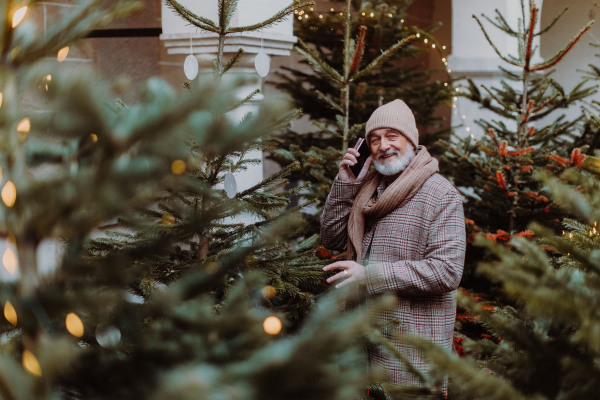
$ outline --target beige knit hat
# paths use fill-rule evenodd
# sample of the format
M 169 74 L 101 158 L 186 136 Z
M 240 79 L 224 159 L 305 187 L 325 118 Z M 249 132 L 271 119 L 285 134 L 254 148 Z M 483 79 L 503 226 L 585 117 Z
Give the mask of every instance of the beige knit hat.
M 374 130 L 381 128 L 391 128 L 400 132 L 413 144 L 415 148 L 418 146 L 418 132 L 414 116 L 411 110 L 402 100 L 397 99 L 377 108 L 372 114 L 366 124 L 366 134 L 365 136 L 368 140 L 368 135 Z

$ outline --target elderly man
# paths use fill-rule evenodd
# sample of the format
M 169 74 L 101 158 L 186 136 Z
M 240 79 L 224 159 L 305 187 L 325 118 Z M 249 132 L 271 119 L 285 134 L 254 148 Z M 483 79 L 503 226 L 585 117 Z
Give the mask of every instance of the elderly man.
M 449 350 L 452 345 L 456 306 L 456 291 L 463 273 L 465 250 L 465 229 L 463 208 L 460 194 L 438 171 L 438 163 L 423 146 L 418 146 L 418 132 L 413 113 L 403 101 L 395 100 L 376 109 L 366 124 L 366 140 L 372 154 L 356 178 L 348 168 L 357 162 L 358 150 L 351 148 L 344 156 L 321 217 L 321 240 L 326 247 L 338 250 L 348 249 L 356 261 L 340 261 L 324 267 L 325 271 L 334 270 L 340 271 L 328 279 L 329 283 L 338 282 L 337 288 L 350 283 L 355 283 L 366 289 L 368 309 L 370 298 L 385 293 L 393 293 L 397 300 L 395 308 L 381 315 L 382 332 L 416 368 L 427 374 L 428 368 L 419 350 L 403 344 L 395 338 L 397 333 L 415 334 L 428 339 Z M 370 363 L 381 365 L 386 371 L 390 382 L 403 385 L 422 386 L 419 378 L 391 353 L 380 346 L 369 352 Z M 376 169 L 368 172 L 371 162 Z M 385 323 L 399 319 L 399 324 Z

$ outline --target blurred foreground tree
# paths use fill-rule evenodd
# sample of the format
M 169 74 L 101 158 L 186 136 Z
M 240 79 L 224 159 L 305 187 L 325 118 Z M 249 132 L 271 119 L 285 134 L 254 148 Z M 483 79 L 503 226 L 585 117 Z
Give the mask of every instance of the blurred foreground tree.
M 188 82 L 188 90 L 177 93 L 160 79 L 151 79 L 141 88 L 140 103 L 129 106 L 115 100 L 113 84 L 99 80 L 92 70 L 54 61 L 55 53 L 138 6 L 137 2 L 110 3 L 98 0 L 80 3 L 54 22 L 45 36 L 39 35 L 32 20 L 19 21 L 19 1 L 4 2 L 0 9 L 3 29 L 0 34 L 0 144 L 1 186 L 0 228 L 5 238 L 0 296 L 4 317 L 0 322 L 0 397 L 8 399 L 126 399 L 201 398 L 214 399 L 347 399 L 359 395 L 368 377 L 361 365 L 362 354 L 357 340 L 369 326 L 364 316 L 353 312 L 340 313 L 339 298 L 325 297 L 299 328 L 290 323 L 294 316 L 289 304 L 307 305 L 289 295 L 278 304 L 278 296 L 294 292 L 285 286 L 302 267 L 300 260 L 307 244 L 288 239 L 299 224 L 280 209 L 288 204 L 289 193 L 272 192 L 288 170 L 259 183 L 250 190 L 237 193 L 226 180 L 227 174 L 251 162 L 242 155 L 259 145 L 259 138 L 272 135 L 288 124 L 293 114 L 279 98 L 262 102 L 256 112 L 234 122 L 228 113 L 241 105 L 237 94 L 245 82 L 236 78 L 220 81 L 228 63 L 216 62 L 216 78 Z M 59 256 L 51 270 L 43 270 L 40 249 L 46 243 L 58 243 Z M 201 19 L 207 26 L 225 27 L 236 7 L 232 2 L 220 1 L 220 24 Z M 239 215 L 259 216 L 246 227 L 232 219 Z M 319 268 L 308 266 L 305 272 L 316 282 Z M 30 2 L 30 12 L 40 5 Z

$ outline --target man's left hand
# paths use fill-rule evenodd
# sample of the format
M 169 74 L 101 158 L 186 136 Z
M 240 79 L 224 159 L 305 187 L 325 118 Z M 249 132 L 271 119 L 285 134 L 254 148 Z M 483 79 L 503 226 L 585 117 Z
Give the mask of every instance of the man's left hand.
M 335 286 L 339 288 L 350 283 L 356 282 L 360 285 L 365 285 L 365 278 L 366 270 L 364 266 L 353 261 L 339 261 L 328 265 L 323 268 L 324 271 L 337 270 L 341 270 L 340 272 L 330 277 L 326 280 L 329 284 L 333 283 L 341 279 L 345 279 Z

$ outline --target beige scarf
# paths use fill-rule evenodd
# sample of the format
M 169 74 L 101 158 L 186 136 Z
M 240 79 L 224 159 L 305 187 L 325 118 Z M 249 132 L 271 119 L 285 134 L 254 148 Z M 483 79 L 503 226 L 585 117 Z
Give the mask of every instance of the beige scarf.
M 377 221 L 392 211 L 406 204 L 420 189 L 427 179 L 438 171 L 438 161 L 431 156 L 425 147 L 418 145 L 416 154 L 407 167 L 385 190 L 379 199 L 374 198 L 374 194 L 381 182 L 383 175 L 376 171 L 372 171 L 365 177 L 362 186 L 353 203 L 348 224 L 348 258 L 350 258 L 351 250 L 355 251 L 357 263 L 361 261 L 362 255 L 362 243 L 364 235 L 365 221 L 366 216 Z

